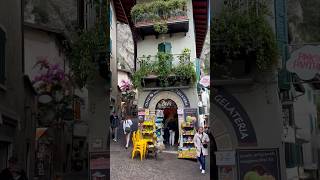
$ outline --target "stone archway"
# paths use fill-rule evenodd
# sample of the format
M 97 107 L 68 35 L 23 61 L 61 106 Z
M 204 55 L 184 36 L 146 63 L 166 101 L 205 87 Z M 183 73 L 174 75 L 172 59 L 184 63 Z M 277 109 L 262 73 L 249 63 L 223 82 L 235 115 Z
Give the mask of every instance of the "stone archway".
M 178 109 L 182 109 L 185 108 L 184 104 L 180 97 L 173 92 L 169 91 L 161 91 L 152 98 L 149 104 L 149 110 L 155 112 L 157 103 L 163 99 L 170 99 L 176 103 Z

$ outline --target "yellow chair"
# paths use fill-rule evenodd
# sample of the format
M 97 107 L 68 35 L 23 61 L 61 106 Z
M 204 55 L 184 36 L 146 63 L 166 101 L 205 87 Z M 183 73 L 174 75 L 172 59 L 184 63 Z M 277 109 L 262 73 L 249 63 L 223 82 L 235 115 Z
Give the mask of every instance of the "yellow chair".
M 134 132 L 132 138 L 133 143 L 132 158 L 133 159 L 137 151 L 138 152 L 140 153 L 140 159 L 142 160 L 143 157 L 145 157 L 145 146 L 143 141 L 139 141 L 137 138 L 137 134 L 138 133 Z
M 143 146 L 144 154 L 143 152 L 145 158 L 146 155 L 147 147 L 147 141 L 144 139 L 143 138 L 142 134 L 140 130 L 137 130 L 135 134 L 136 134 L 136 140 L 140 142 L 140 143 L 144 145 Z

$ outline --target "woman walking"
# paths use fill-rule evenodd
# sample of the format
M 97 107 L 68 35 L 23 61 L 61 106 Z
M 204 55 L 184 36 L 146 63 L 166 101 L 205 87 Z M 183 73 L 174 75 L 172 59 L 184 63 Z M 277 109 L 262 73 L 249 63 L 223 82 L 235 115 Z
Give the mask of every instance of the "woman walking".
M 123 122 L 123 129 L 126 139 L 125 137 L 126 141 L 126 145 L 125 148 L 127 149 L 129 145 L 130 138 L 131 132 L 131 128 L 132 124 L 133 124 L 131 119 L 130 116 L 127 116 L 125 120 Z
M 198 160 L 200 163 L 200 169 L 202 174 L 206 173 L 205 172 L 205 156 L 209 155 L 208 154 L 208 144 L 210 140 L 209 141 L 209 137 L 206 133 L 202 132 L 204 131 L 202 127 L 200 127 L 197 132 L 194 136 L 194 137 L 193 141 L 196 148 L 196 149 Z

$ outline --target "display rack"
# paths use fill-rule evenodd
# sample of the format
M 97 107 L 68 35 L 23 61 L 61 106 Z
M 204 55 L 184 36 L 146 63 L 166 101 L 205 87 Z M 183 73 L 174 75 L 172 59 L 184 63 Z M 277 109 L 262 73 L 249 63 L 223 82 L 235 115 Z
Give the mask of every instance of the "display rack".
M 194 123 L 190 122 L 184 122 L 181 124 L 181 128 L 182 132 L 181 135 L 182 147 L 179 148 L 178 153 L 178 158 L 187 159 L 196 159 L 196 149 L 193 142 L 193 138 L 195 134 L 195 130 Z
M 142 127 L 142 135 L 144 140 L 147 141 L 148 145 L 147 144 L 148 153 L 150 152 L 157 153 L 154 151 L 156 151 L 155 147 L 156 143 L 156 135 L 155 133 L 156 129 L 155 120 L 154 116 L 146 116 L 146 120 L 143 122 Z M 156 154 L 155 155 L 156 157 Z

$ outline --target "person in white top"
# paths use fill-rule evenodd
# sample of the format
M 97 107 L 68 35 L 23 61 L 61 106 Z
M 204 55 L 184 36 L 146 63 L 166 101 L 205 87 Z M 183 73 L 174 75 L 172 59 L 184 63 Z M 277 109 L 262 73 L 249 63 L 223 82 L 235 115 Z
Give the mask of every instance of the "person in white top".
M 125 148 L 127 149 L 129 145 L 131 132 L 131 128 L 132 124 L 133 124 L 130 116 L 127 116 L 125 120 L 123 122 L 123 129 L 126 139 L 125 137 L 126 141 L 126 144 Z
M 208 150 L 209 140 L 210 142 L 209 137 L 204 131 L 202 127 L 199 127 L 198 131 L 197 132 L 194 136 L 194 137 L 193 141 L 196 148 L 196 149 L 198 160 L 200 163 L 200 169 L 202 174 L 206 173 L 205 172 L 205 156 L 209 155 L 208 154 Z

